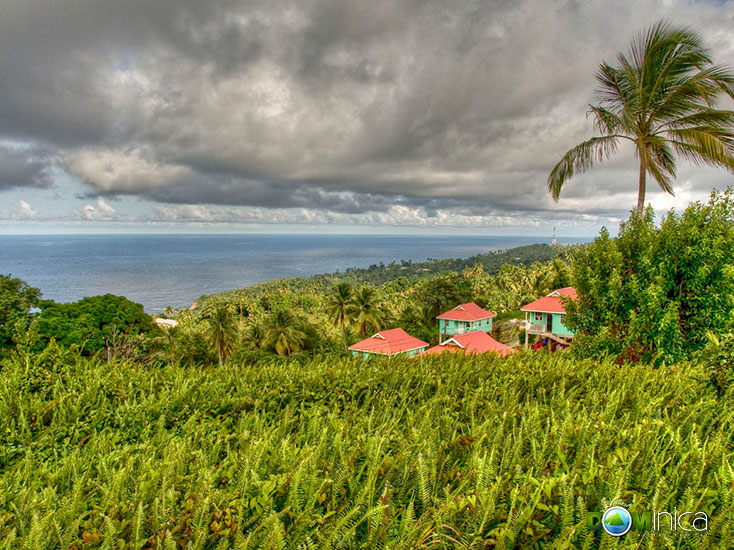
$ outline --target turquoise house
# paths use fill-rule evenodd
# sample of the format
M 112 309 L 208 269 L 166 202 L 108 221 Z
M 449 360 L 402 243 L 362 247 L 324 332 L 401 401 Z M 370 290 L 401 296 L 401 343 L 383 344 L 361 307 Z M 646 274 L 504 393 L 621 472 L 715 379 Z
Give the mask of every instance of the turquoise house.
M 534 335 L 549 338 L 562 345 L 567 345 L 573 337 L 574 332 L 565 325 L 565 314 L 564 299 L 576 299 L 576 292 L 573 286 L 555 290 L 548 295 L 526 305 L 520 309 L 526 313 L 526 345 L 528 344 L 529 336 Z
M 474 303 L 470 303 L 462 304 L 449 311 L 437 316 L 439 335 L 439 344 L 453 336 L 475 331 L 479 330 L 489 333 L 492 329 L 492 318 L 496 314 L 482 308 Z

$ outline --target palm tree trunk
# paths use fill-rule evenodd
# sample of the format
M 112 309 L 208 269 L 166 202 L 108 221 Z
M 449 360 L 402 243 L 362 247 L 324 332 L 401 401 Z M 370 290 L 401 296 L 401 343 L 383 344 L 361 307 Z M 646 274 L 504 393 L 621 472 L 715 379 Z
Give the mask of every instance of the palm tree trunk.
M 637 215 L 639 219 L 643 219 L 646 188 L 646 171 L 642 155 L 640 155 L 640 166 L 639 181 L 638 198 L 636 210 Z
M 347 344 L 346 331 L 344 320 L 342 318 L 341 323 L 341 329 L 343 341 L 344 349 L 347 350 L 348 348 Z

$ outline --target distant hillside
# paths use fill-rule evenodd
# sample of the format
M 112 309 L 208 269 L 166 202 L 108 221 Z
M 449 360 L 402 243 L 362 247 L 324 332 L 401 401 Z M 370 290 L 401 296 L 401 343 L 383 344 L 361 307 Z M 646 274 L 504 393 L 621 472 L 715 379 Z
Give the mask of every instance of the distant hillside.
M 349 268 L 343 272 L 321 274 L 308 277 L 300 277 L 285 279 L 275 279 L 246 287 L 248 295 L 287 286 L 295 290 L 299 289 L 304 290 L 318 286 L 324 289 L 337 279 L 357 283 L 369 283 L 377 287 L 400 278 L 406 278 L 410 284 L 421 278 L 429 278 L 434 275 L 452 272 L 460 272 L 479 263 L 486 273 L 491 275 L 496 273 L 503 264 L 511 264 L 529 266 L 536 262 L 542 263 L 566 254 L 572 249 L 580 245 L 551 246 L 546 244 L 535 244 L 463 258 L 430 259 L 424 262 L 403 261 L 372 265 L 367 268 Z M 199 297 L 196 302 L 198 306 L 211 301 L 227 301 L 235 299 L 242 289 L 234 289 L 224 292 Z
M 343 273 L 337 272 L 337 276 L 357 282 L 368 282 L 374 285 L 379 285 L 396 279 L 400 277 L 405 277 L 411 282 L 418 278 L 442 273 L 462 271 L 479 263 L 488 274 L 495 274 L 503 264 L 520 264 L 528 266 L 535 262 L 546 262 L 570 248 L 566 246 L 551 246 L 547 244 L 533 244 L 500 251 L 486 253 L 464 258 L 430 259 L 424 262 L 413 262 L 404 260 L 399 263 L 372 265 L 367 268 L 349 268 Z

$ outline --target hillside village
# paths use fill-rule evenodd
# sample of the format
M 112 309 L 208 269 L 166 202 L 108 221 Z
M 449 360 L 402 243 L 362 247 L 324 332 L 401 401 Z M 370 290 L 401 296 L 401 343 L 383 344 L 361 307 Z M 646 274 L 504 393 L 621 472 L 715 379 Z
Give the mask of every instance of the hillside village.
M 492 319 L 496 314 L 480 307 L 475 302 L 463 303 L 437 316 L 437 327 L 439 338 L 439 344 L 429 348 L 429 343 L 412 336 L 400 327 L 381 331 L 348 347 L 354 356 L 368 357 L 372 355 L 394 356 L 402 354 L 411 357 L 448 352 L 464 353 L 466 356 L 481 353 L 496 353 L 503 357 L 516 352 L 516 349 L 494 339 L 489 334 L 492 330 Z M 520 327 L 525 333 L 524 347 L 529 347 L 531 338 L 535 340 L 533 347 L 536 351 L 545 347 L 553 351 L 566 349 L 570 345 L 574 332 L 565 325 L 565 310 L 564 301 L 576 299 L 576 290 L 572 287 L 566 287 L 552 291 L 546 296 L 525 305 L 520 308 L 525 314 L 525 320 Z

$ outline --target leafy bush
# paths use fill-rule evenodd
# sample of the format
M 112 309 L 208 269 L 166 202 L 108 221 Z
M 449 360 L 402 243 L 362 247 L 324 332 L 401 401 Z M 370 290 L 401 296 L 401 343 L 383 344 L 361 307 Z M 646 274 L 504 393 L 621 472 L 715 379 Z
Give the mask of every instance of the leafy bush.
M 712 333 L 708 333 L 708 343 L 702 354 L 703 365 L 706 372 L 709 384 L 712 385 L 719 395 L 724 395 L 734 382 L 734 334 L 728 333 L 718 337 Z
M 724 335 L 734 325 L 734 204 L 731 190 L 723 194 L 714 192 L 707 204 L 693 203 L 680 215 L 672 211 L 663 218 L 660 228 L 654 226 L 651 209 L 641 221 L 635 215 L 622 224 L 617 238 L 610 238 L 606 230 L 590 245 L 578 251 L 573 262 L 573 280 L 579 299 L 566 304 L 568 326 L 578 330 L 573 347 L 584 356 L 613 355 L 620 361 L 644 362 L 654 364 L 672 363 L 693 358 L 706 345 L 708 332 Z
M 36 306 L 41 295 L 39 289 L 30 286 L 22 280 L 6 275 L 0 275 L 0 352 L 13 344 L 13 334 L 17 326 L 21 329 L 26 328 L 29 321 L 31 309 Z
M 132 336 L 151 333 L 156 328 L 153 321 L 144 311 L 142 306 L 123 297 L 108 294 L 101 296 L 90 297 L 71 303 L 59 303 L 49 300 L 39 302 L 41 312 L 38 318 L 38 326 L 41 339 L 46 342 L 53 338 L 63 346 L 76 345 L 87 353 L 92 354 L 105 349 L 109 351 L 114 341 L 125 336 Z

